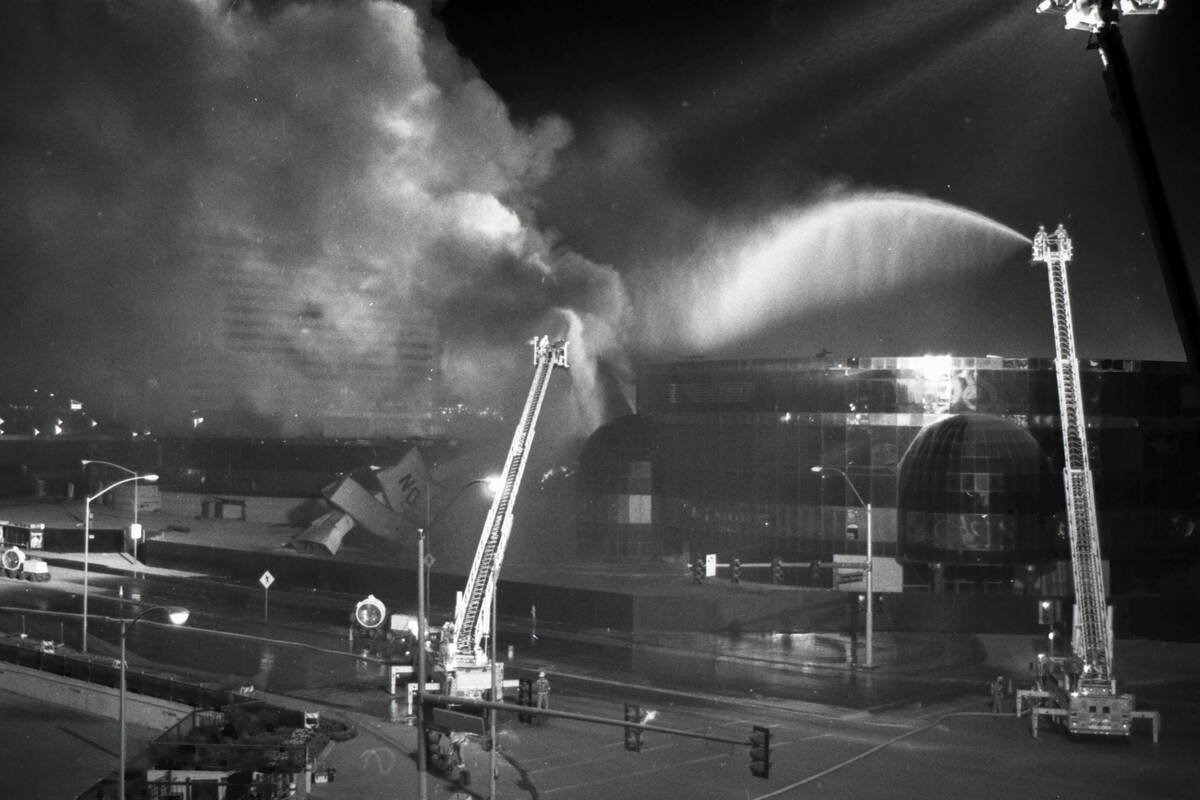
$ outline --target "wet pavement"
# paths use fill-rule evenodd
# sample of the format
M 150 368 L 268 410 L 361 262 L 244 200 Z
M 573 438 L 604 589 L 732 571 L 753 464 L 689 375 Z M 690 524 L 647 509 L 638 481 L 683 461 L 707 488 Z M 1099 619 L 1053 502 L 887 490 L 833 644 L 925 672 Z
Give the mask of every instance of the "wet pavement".
M 875 640 L 872 680 L 858 680 L 866 669 L 862 638 L 843 634 L 776 633 L 729 636 L 699 633 L 660 635 L 652 641 L 634 641 L 625 635 L 606 635 L 603 631 L 543 629 L 536 641 L 529 637 L 523 621 L 501 619 L 499 645 L 514 676 L 549 667 L 581 683 L 611 680 L 663 689 L 737 696 L 756 695 L 858 708 L 896 704 L 914 697 L 932 697 L 964 684 L 986 680 L 986 655 L 971 635 L 877 633 Z M 281 693 L 360 688 L 371 698 L 387 683 L 383 653 L 360 640 L 350 641 L 347 623 L 354 599 L 326 593 L 276 592 L 265 609 L 261 590 L 146 568 L 124 574 L 104 562 L 91 565 L 89 650 L 112 655 L 116 652 L 118 625 L 102 618 L 128 616 L 150 605 L 182 605 L 193 610 L 187 627 L 175 629 L 146 620 L 129 634 L 130 660 L 228 686 L 249 685 Z M 48 611 L 78 612 L 83 582 L 70 556 L 55 557 L 55 580 L 44 586 L 19 584 L 24 601 Z M 35 637 L 62 640 L 79 649 L 78 625 L 31 615 L 20 623 Z
M 985 683 L 998 672 L 1019 681 L 1043 642 L 1036 637 L 876 633 L 874 669 L 865 669 L 862 638 L 844 634 L 770 633 L 747 635 L 673 634 L 639 642 L 601 630 L 543 630 L 535 643 L 524 620 L 501 620 L 501 650 L 514 649 L 508 664 L 510 678 L 548 670 L 559 706 L 620 720 L 625 701 L 656 709 L 672 724 L 706 730 L 743 730 L 754 719 L 777 726 L 780 754 L 804 755 L 779 771 L 801 782 L 787 796 L 814 796 L 801 787 L 822 787 L 822 796 L 872 796 L 821 772 L 811 758 L 819 751 L 831 765 L 887 742 L 897 732 L 917 732 L 947 759 L 962 756 L 929 725 L 952 726 L 973 746 L 995 746 L 1054 786 L 1061 769 L 1044 766 L 1041 753 L 1061 751 L 1062 734 L 1031 750 L 1026 722 L 1011 720 L 998 741 L 993 720 L 984 728 L 955 716 L 986 711 Z M 142 624 L 130 639 L 130 665 L 185 673 L 197 680 L 246 687 L 276 703 L 335 715 L 355 724 L 360 735 L 331 749 L 324 766 L 334 767 L 334 782 L 314 786 L 311 796 L 325 799 L 415 797 L 415 735 L 404 699 L 386 695 L 383 664 L 362 658 L 362 646 L 349 641 L 345 622 L 356 598 L 328 593 L 273 591 L 265 610 L 262 587 L 238 586 L 184 571 L 149 568 L 116 554 L 93 554 L 89 563 L 92 613 L 126 617 L 133 608 L 162 603 L 187 605 L 195 611 L 187 632 Z M 620 732 L 561 722 L 526 727 L 507 717 L 501 722 L 498 795 L 528 797 L 690 796 L 733 797 L 763 796 L 784 784 L 747 779 L 742 748 L 723 746 L 715 750 L 657 735 L 645 754 L 625 754 Z M 1142 796 L 1169 798 L 1192 763 L 1178 748 L 1198 743 L 1200 646 L 1142 642 L 1117 642 L 1123 686 L 1137 691 L 1142 702 L 1164 709 L 1164 746 L 1149 750 L 1139 740 L 1108 760 L 1133 758 L 1126 770 L 1143 775 L 1142 783 L 1120 784 L 1114 772 L 1106 785 L 1149 788 Z M 50 585 L 0 581 L 0 604 L 77 612 L 82 583 L 79 554 L 54 554 Z M 487 796 L 490 755 L 474 740 L 464 750 L 468 782 L 432 777 L 430 797 Z M 896 792 L 893 796 L 1010 796 L 956 777 L 954 791 Z M 32 613 L 23 622 L 34 636 L 73 641 L 73 623 L 36 622 Z M 93 622 L 91 651 L 110 655 L 117 641 L 111 625 Z M 83 733 L 70 739 L 87 748 L 88 726 L 105 730 L 103 722 L 65 722 L 64 728 Z M 1105 775 L 1104 757 L 1092 764 L 1097 747 L 1084 755 L 1096 777 Z M 648 787 L 690 786 L 686 793 L 647 794 Z M 1090 797 L 1132 796 L 1106 793 L 1100 780 Z M 1161 774 L 1152 782 L 1144 775 L 1155 763 Z M 93 767 L 101 778 L 108 767 L 101 757 Z M 1030 791 L 1023 796 L 1076 796 Z M 11 612 L 4 624 L 18 624 Z

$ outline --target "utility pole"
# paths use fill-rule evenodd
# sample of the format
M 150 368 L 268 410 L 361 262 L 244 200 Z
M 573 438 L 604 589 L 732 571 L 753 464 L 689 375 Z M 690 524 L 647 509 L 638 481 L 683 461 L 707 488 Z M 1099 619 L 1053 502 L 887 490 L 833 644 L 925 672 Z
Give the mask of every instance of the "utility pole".
M 810 468 L 813 473 L 822 474 L 832 472 L 841 476 L 852 493 L 864 510 L 866 517 L 866 557 L 864 568 L 866 591 L 866 668 L 870 669 L 874 668 L 873 643 L 874 637 L 873 560 L 872 504 L 864 499 L 846 472 L 840 468 L 815 465 Z
M 491 623 L 490 640 L 491 681 L 492 692 L 491 699 L 497 701 L 502 699 L 496 670 L 497 608 L 497 581 L 496 574 L 494 570 L 491 577 L 492 583 Z M 497 800 L 496 789 L 497 767 L 497 751 L 498 745 L 496 720 L 497 710 L 491 708 L 488 712 L 489 719 L 490 753 L 489 775 L 490 779 L 489 800 Z
M 426 530 L 422 527 L 418 532 L 418 563 L 417 567 L 418 621 L 417 672 L 418 689 L 416 715 L 418 742 L 417 763 L 419 800 L 428 800 L 427 773 L 427 747 L 423 697 L 427 680 L 426 671 L 426 644 L 428 640 L 425 595 L 425 552 Z

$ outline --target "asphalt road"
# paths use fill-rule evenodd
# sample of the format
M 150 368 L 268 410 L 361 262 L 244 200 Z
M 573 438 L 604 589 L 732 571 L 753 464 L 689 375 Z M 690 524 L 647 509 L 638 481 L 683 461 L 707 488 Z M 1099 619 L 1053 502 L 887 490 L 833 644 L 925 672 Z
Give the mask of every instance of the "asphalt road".
M 548 669 L 554 684 L 554 708 L 620 720 L 626 701 L 656 711 L 655 725 L 744 740 L 754 724 L 772 728 L 772 773 L 767 781 L 750 776 L 747 748 L 647 731 L 641 753 L 625 751 L 621 728 L 558 719 L 528 726 L 509 716 L 501 719 L 497 796 L 531 798 L 921 798 L 1190 798 L 1200 771 L 1200 681 L 1175 664 L 1156 681 L 1153 665 L 1144 665 L 1138 704 L 1162 709 L 1165 729 L 1158 745 L 1144 732 L 1121 741 L 1073 738 L 1047 727 L 1033 740 L 1026 719 L 990 714 L 978 666 L 964 669 L 932 642 L 883 642 L 883 647 L 905 647 L 915 669 L 895 665 L 872 673 L 846 668 L 848 642 L 828 638 L 792 641 L 674 641 L 648 658 L 546 639 L 534 646 L 516 637 L 515 670 Z M 91 609 L 98 615 L 129 614 L 135 602 L 187 604 L 194 614 L 189 632 L 142 625 L 130 636 L 131 661 L 211 679 L 245 683 L 377 721 L 382 738 L 369 749 L 334 749 L 339 779 L 313 792 L 322 800 L 410 797 L 414 736 L 400 703 L 383 694 L 382 666 L 353 658 L 339 617 L 348 615 L 347 597 L 283 594 L 271 598 L 268 625 L 263 625 L 261 589 L 155 577 L 141 579 L 92 575 Z M 0 604 L 77 612 L 81 585 L 71 570 L 59 570 L 49 585 L 0 581 Z M 474 741 L 465 748 L 470 784 L 433 779 L 432 799 L 486 795 L 488 754 Z M 93 652 L 115 647 L 115 631 L 93 622 Z M 719 666 L 696 671 L 695 649 Z M 62 623 L 36 622 L 30 613 L 26 625 L 47 624 L 51 635 Z M 237 636 L 200 633 L 202 627 Z
M 647 732 L 641 753 L 626 752 L 620 731 L 560 720 L 533 726 L 512 725 L 499 737 L 506 756 L 523 768 L 525 796 L 579 798 L 643 797 L 748 798 L 779 796 L 805 798 L 1179 798 L 1192 796 L 1197 770 L 1194 759 L 1197 729 L 1178 726 L 1156 746 L 1147 734 L 1120 740 L 1071 739 L 1055 731 L 1043 731 L 1037 740 L 1031 739 L 1027 720 L 988 712 L 985 697 L 965 697 L 958 702 L 906 709 L 900 713 L 868 714 L 827 709 L 826 713 L 769 702 L 659 703 L 655 725 L 747 738 L 753 724 L 772 728 L 772 771 L 768 781 L 750 776 L 747 749 Z M 604 699 L 567 697 L 557 707 L 618 717 L 623 709 Z M 511 790 L 523 788 L 514 779 Z
M 812 634 L 717 636 L 695 634 L 666 636 L 633 646 L 623 639 L 605 643 L 602 636 L 558 635 L 546 628 L 534 644 L 522 620 L 501 620 L 500 651 L 514 650 L 513 668 L 529 670 L 547 668 L 582 679 L 614 680 L 632 685 L 736 696 L 766 696 L 866 709 L 928 701 L 984 686 L 987 679 L 983 664 L 968 664 L 975 657 L 969 637 L 879 635 L 876 649 L 881 659 L 894 654 L 890 668 L 871 673 L 850 668 L 856 657 L 861 657 L 862 644 L 845 635 Z M 323 688 L 366 689 L 365 704 L 387 682 L 383 665 L 350 657 L 358 654 L 383 655 L 347 638 L 349 613 L 359 598 L 325 592 L 274 592 L 264 605 L 264 589 L 205 579 L 197 580 L 151 574 L 139 578 L 93 572 L 89 581 L 89 648 L 94 652 L 116 653 L 118 626 L 99 617 L 128 617 L 151 605 L 169 604 L 187 606 L 193 613 L 186 628 L 170 630 L 142 622 L 129 634 L 130 664 L 159 665 L 200 679 L 287 693 L 310 692 Z M 80 571 L 56 566 L 53 580 L 46 584 L 0 581 L 0 605 L 22 605 L 73 615 L 81 609 L 82 577 Z M 61 617 L 40 618 L 32 615 L 23 623 L 36 638 L 53 638 L 79 648 L 81 624 Z

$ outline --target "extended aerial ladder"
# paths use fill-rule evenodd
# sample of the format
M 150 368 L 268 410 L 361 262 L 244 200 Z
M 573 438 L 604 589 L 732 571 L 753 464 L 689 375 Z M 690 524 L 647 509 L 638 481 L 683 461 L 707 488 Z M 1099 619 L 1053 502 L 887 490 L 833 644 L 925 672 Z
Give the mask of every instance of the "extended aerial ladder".
M 477 696 L 493 687 L 493 674 L 503 666 L 494 664 L 484 649 L 484 641 L 492 635 L 490 609 L 513 521 L 513 510 L 540 413 L 554 366 L 568 367 L 566 340 L 552 342 L 544 336 L 534 340 L 534 377 L 505 462 L 502 485 L 493 499 L 474 558 L 465 589 L 457 602 L 453 629 L 444 651 L 445 694 Z M 503 680 L 499 674 L 494 680 Z
M 1039 716 L 1057 718 L 1072 733 L 1130 735 L 1134 718 L 1151 718 L 1156 742 L 1159 728 L 1159 712 L 1135 711 L 1133 695 L 1118 694 L 1112 670 L 1113 638 L 1103 573 L 1093 480 L 1090 467 L 1086 425 L 1075 345 L 1066 267 L 1073 257 L 1072 242 L 1061 224 L 1052 235 L 1040 228 L 1033 241 L 1033 261 L 1047 264 L 1055 340 L 1055 357 L 1064 457 L 1063 472 L 1075 598 L 1072 655 L 1064 657 L 1039 657 L 1036 668 L 1037 688 L 1018 692 L 1016 708 L 1019 716 L 1023 700 L 1030 701 L 1032 731 L 1036 737 Z

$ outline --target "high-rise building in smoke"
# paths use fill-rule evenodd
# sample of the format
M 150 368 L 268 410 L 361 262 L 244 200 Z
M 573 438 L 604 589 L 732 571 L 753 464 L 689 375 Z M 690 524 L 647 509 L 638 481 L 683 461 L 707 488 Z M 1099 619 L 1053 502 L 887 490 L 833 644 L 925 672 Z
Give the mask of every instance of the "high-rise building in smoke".
M 226 251 L 210 259 L 201 293 L 210 301 L 190 339 L 185 388 L 188 416 L 195 428 L 211 435 L 237 434 L 363 438 L 399 437 L 436 434 L 439 354 L 436 320 L 427 310 L 410 307 L 370 285 L 380 277 L 377 270 L 332 258 L 317 267 L 290 264 L 287 253 Z

